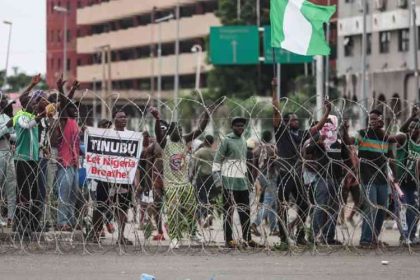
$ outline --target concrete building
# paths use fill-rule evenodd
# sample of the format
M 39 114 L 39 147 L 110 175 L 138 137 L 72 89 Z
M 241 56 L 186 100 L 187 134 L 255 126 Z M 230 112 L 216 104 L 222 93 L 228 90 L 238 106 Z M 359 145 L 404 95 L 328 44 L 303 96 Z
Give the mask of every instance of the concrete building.
M 366 48 L 367 56 L 367 74 L 366 78 L 367 84 L 367 96 L 369 100 L 369 108 L 376 107 L 382 108 L 386 114 L 387 123 L 396 117 L 401 119 L 407 116 L 409 106 L 416 102 L 418 95 L 415 91 L 414 62 L 414 51 L 418 52 L 418 48 L 414 50 L 414 28 L 411 28 L 410 0 L 367 0 L 367 44 Z M 337 66 L 337 73 L 342 83 L 341 92 L 346 98 L 361 101 L 362 97 L 362 43 L 363 23 L 362 6 L 363 0 L 339 0 L 338 11 L 338 40 L 337 51 L 338 55 Z M 416 0 L 418 6 L 416 10 L 420 15 L 420 0 Z M 420 20 L 417 16 L 416 26 L 420 26 Z
M 197 54 L 192 52 L 192 47 L 197 44 L 201 46 L 203 51 L 201 58 L 201 85 L 205 87 L 205 75 L 210 66 L 206 64 L 206 44 L 205 39 L 208 35 L 210 26 L 220 25 L 220 21 L 214 13 L 217 8 L 217 0 L 115 0 L 81 7 L 77 9 L 77 24 L 78 28 L 77 49 L 78 56 L 77 77 L 82 83 L 85 88 L 91 88 L 101 89 L 103 79 L 112 81 L 112 92 L 118 92 L 121 99 L 129 99 L 133 101 L 146 100 L 150 97 L 155 98 L 157 93 L 159 72 L 162 78 L 162 90 L 161 95 L 163 99 L 171 98 L 174 91 L 174 78 L 176 71 L 175 43 L 177 35 L 176 6 L 180 4 L 179 35 L 180 46 L 179 67 L 179 84 L 180 90 L 194 88 L 197 65 Z M 105 46 L 110 47 L 111 63 L 102 59 L 101 50 Z M 174 18 L 159 23 L 155 21 L 172 14 Z M 162 45 L 161 51 L 162 55 L 161 63 L 158 58 L 158 45 L 160 41 Z M 90 96 L 85 96 L 85 101 L 89 101 Z
M 62 12 L 54 10 L 55 6 L 67 9 L 67 66 L 66 77 L 71 80 L 75 78 L 77 74 L 77 70 L 78 56 L 76 47 L 78 30 L 76 22 L 77 8 L 93 3 L 92 0 L 67 1 L 61 0 L 47 0 L 46 3 L 47 30 L 46 43 L 47 48 L 46 65 L 47 69 L 46 76 L 46 81 L 49 87 L 54 88 L 56 79 L 65 70 L 63 69 L 64 63 L 63 61 L 64 57 L 64 28 L 65 14 Z

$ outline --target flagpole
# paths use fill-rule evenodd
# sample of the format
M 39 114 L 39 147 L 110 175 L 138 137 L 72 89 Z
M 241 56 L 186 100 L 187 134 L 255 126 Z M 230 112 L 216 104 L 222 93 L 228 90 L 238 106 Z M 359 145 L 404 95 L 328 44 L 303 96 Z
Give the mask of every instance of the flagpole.
M 415 85 L 415 91 L 416 95 L 415 97 L 418 103 L 419 101 L 420 103 L 419 83 L 418 62 L 418 35 L 416 21 L 417 14 L 416 13 L 416 2 L 415 0 L 411 0 L 410 5 L 411 3 L 411 16 L 412 22 L 411 26 L 413 34 L 413 55 L 414 65 Z
M 325 98 L 328 99 L 329 99 L 329 88 L 330 68 L 329 61 L 330 55 L 327 55 L 325 60 Z M 326 40 L 329 46 L 330 40 L 330 21 L 328 21 L 326 31 Z M 331 4 L 331 2 L 332 1 L 328 0 L 327 5 L 330 6 Z
M 275 64 L 277 65 L 277 85 L 278 83 L 277 90 L 277 100 L 279 100 L 280 102 L 281 96 L 281 64 L 279 63 Z
M 320 120 L 322 116 L 323 99 L 324 73 L 323 74 L 324 69 L 323 65 L 324 57 L 320 55 L 315 56 L 316 64 L 316 112 L 317 120 Z

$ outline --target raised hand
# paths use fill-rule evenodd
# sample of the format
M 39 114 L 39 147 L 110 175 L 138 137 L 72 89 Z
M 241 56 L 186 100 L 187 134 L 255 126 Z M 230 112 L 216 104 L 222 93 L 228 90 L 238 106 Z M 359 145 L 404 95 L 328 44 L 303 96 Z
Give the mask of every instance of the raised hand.
M 31 80 L 31 84 L 34 86 L 38 84 L 41 80 L 41 74 L 36 74 L 38 75 L 33 76 Z
M 74 80 L 72 84 L 72 88 L 77 89 L 79 89 L 80 85 L 79 81 L 75 80 Z
M 57 89 L 61 91 L 62 93 L 62 90 L 66 82 L 67 81 L 63 80 L 63 74 L 61 74 L 56 83 L 57 87 Z
M 331 102 L 328 100 L 324 100 L 324 105 L 325 109 L 329 112 L 331 112 L 332 106 Z
M 156 119 L 160 119 L 160 114 L 157 108 L 153 107 L 150 107 L 149 111 L 154 118 Z
M 420 110 L 418 106 L 416 105 L 414 105 L 412 109 L 411 117 L 414 118 L 418 116 L 419 116 Z

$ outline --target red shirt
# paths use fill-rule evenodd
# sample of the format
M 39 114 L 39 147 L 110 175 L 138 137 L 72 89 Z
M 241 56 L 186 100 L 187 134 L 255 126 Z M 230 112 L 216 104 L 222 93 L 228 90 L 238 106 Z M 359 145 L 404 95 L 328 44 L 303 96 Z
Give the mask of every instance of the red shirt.
M 58 149 L 59 160 L 63 167 L 78 167 L 79 163 L 79 151 L 80 147 L 79 144 L 80 140 L 79 135 L 79 128 L 76 119 L 67 119 L 64 129 L 63 133 L 63 137 Z

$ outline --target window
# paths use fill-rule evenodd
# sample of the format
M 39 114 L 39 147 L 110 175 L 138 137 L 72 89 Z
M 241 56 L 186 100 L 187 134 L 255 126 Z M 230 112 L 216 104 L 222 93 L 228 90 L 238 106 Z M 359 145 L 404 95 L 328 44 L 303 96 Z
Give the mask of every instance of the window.
M 344 56 L 352 56 L 353 54 L 353 49 L 354 47 L 353 38 L 349 36 L 348 37 L 344 37 Z
M 388 53 L 390 50 L 391 32 L 387 31 L 385 31 L 379 33 L 379 49 L 380 53 Z
M 372 34 L 367 34 L 366 41 L 367 39 L 366 44 L 366 54 L 369 55 L 371 54 L 372 48 Z
M 398 31 L 398 41 L 399 51 L 401 52 L 405 52 L 409 51 L 409 47 L 410 35 L 409 29 L 402 29 Z
M 69 30 L 67 30 L 67 42 L 70 42 L 71 40 L 71 31 Z
M 67 71 L 70 71 L 71 67 L 71 59 L 67 59 Z

